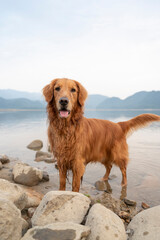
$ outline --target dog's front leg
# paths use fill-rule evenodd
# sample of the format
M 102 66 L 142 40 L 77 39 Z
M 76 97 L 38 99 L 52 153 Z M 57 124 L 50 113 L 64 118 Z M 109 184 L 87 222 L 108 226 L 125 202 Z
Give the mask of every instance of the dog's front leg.
M 61 171 L 63 170 L 59 169 L 59 179 L 60 185 L 59 190 L 65 190 L 66 186 L 66 181 L 67 171 L 65 170 Z
M 72 170 L 73 174 L 72 185 L 72 191 L 77 192 L 79 192 L 80 187 L 81 179 L 82 178 L 85 171 L 85 164 L 84 166 L 83 161 L 78 161 L 80 162 L 76 162 L 74 165 Z

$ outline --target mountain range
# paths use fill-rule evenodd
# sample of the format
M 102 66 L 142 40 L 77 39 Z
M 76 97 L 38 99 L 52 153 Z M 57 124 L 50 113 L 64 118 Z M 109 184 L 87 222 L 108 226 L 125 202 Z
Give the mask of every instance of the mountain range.
M 85 108 L 88 109 L 143 109 L 160 109 L 160 91 L 152 91 L 148 92 L 146 91 L 142 91 L 134 94 L 128 97 L 123 100 L 117 97 L 109 97 L 98 94 L 95 94 L 89 95 L 86 101 Z M 23 92 L 10 89 L 8 90 L 2 90 L 1 88 L 0 93 L 0 109 L 44 109 L 46 106 L 46 104 L 43 97 L 41 93 L 37 93 Z

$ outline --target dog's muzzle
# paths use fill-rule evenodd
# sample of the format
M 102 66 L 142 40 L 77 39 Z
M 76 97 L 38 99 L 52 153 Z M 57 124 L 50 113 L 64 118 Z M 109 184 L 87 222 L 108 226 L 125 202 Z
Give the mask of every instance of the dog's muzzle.
M 69 103 L 69 99 L 66 97 L 62 97 L 61 99 L 60 97 L 59 103 L 61 107 L 59 111 L 59 114 L 61 118 L 67 118 L 69 116 L 70 112 L 71 111 L 67 109 L 68 103 Z

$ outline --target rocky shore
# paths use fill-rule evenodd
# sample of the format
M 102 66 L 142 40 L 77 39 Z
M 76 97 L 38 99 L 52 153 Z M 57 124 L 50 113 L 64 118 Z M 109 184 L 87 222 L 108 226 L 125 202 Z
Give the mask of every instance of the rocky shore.
M 127 240 L 137 240 L 148 239 L 156 240 L 160 239 L 160 205 L 155 207 L 150 208 L 146 203 L 142 203 L 142 207 L 138 209 L 135 201 L 125 197 L 121 199 L 115 199 L 111 194 L 107 185 L 100 181 L 96 182 L 95 187 L 88 185 L 82 186 L 81 193 L 75 193 L 70 191 L 70 185 L 67 186 L 67 191 L 57 191 L 58 187 L 58 175 L 50 175 L 38 168 L 30 166 L 17 160 L 9 158 L 5 155 L 0 155 L 0 240 L 79 240 Z M 45 152 L 39 151 L 37 144 L 35 158 L 37 162 L 42 161 L 56 165 L 56 161 L 50 152 Z M 32 148 L 32 144 L 28 147 Z

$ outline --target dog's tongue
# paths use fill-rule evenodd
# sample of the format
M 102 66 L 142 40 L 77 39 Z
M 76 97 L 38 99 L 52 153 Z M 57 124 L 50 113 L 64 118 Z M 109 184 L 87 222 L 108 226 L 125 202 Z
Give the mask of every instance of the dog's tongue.
M 68 117 L 68 111 L 60 111 L 60 112 L 61 117 L 65 117 L 64 118 Z

